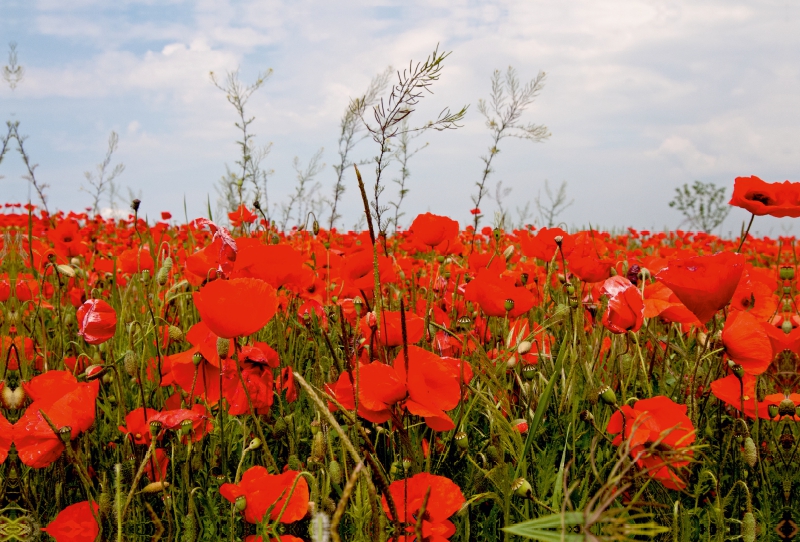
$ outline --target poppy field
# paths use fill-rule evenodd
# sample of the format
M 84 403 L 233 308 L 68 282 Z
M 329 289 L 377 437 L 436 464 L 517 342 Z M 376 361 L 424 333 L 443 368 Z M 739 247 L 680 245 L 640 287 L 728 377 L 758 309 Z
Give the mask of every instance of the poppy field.
M 164 212 L 159 221 L 143 218 L 147 202 L 133 201 L 130 217 L 117 220 L 6 203 L 0 216 L 3 235 L 0 280 L 2 363 L 0 434 L 0 536 L 4 539 L 106 540 L 393 541 L 502 540 L 792 540 L 797 530 L 800 319 L 795 238 L 723 238 L 698 232 L 603 231 L 529 227 L 512 231 L 466 227 L 447 217 L 424 213 L 395 235 L 310 228 L 282 231 L 245 203 L 222 220 L 211 217 L 180 223 Z M 798 184 L 736 178 L 731 204 L 760 216 L 799 217 Z

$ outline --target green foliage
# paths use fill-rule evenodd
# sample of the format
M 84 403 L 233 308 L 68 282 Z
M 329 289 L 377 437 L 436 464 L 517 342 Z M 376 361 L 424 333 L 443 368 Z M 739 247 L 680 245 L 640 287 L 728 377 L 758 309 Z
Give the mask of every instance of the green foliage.
M 675 189 L 676 194 L 673 200 L 669 202 L 669 206 L 681 212 L 690 226 L 695 229 L 709 233 L 720 226 L 728 215 L 731 209 L 726 200 L 726 188 L 718 187 L 713 183 L 704 183 L 696 180 L 691 186 L 687 184 Z

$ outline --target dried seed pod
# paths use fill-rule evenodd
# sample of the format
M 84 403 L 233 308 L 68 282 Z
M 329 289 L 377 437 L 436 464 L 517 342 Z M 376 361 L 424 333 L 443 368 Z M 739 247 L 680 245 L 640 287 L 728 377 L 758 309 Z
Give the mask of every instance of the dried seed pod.
M 124 355 L 123 364 L 124 370 L 129 376 L 134 377 L 137 375 L 138 367 L 138 358 L 133 350 L 127 350 Z
M 165 481 L 157 481 L 146 485 L 139 493 L 156 493 L 162 491 L 166 489 L 170 486 L 170 483 Z

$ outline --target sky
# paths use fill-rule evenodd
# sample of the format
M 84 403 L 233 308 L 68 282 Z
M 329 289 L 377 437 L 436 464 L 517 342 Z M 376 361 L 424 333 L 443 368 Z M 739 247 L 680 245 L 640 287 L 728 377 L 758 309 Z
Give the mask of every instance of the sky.
M 256 145 L 273 144 L 262 165 L 272 171 L 267 190 L 272 205 L 285 204 L 296 186 L 295 157 L 304 165 L 321 148 L 324 167 L 316 178 L 322 195 L 329 196 L 334 185 L 340 120 L 352 98 L 362 95 L 375 74 L 423 60 L 437 47 L 448 52 L 441 75 L 410 117 L 411 126 L 422 126 L 444 108 L 470 107 L 460 129 L 423 132 L 411 145 L 427 145 L 409 161 L 408 192 L 402 204 L 404 226 L 422 211 L 448 215 L 466 225 L 492 135 L 476 105 L 490 94 L 492 72 L 513 66 L 523 84 L 545 71 L 545 85 L 520 121 L 546 125 L 552 135 L 541 144 L 512 138 L 502 139 L 487 186 L 493 195 L 497 181 L 511 190 L 502 203 L 516 221 L 516 210 L 544 195 L 545 180 L 553 188 L 565 181 L 571 205 L 557 219 L 570 227 L 659 229 L 686 226 L 680 213 L 668 205 L 677 187 L 697 180 L 732 189 L 735 177 L 756 175 L 767 181 L 800 181 L 800 32 L 800 3 L 784 0 L 564 0 L 452 0 L 348 2 L 237 0 L 114 0 L 4 0 L 0 5 L 0 43 L 16 42 L 24 77 L 15 89 L 0 85 L 0 120 L 17 122 L 40 182 L 48 184 L 48 204 L 55 209 L 80 210 L 92 203 L 84 175 L 103 159 L 111 131 L 120 134 L 112 164 L 125 164 L 117 184 L 141 197 L 143 213 L 153 218 L 163 210 L 193 218 L 217 209 L 216 183 L 238 159 L 236 112 L 208 76 L 238 70 L 245 84 L 271 68 L 273 74 L 246 104 Z M 0 200 L 22 202 L 33 196 L 15 146 L 0 165 Z M 352 228 L 363 212 L 354 174 L 347 170 L 339 227 Z M 774 236 L 800 231 L 792 219 L 757 218 L 753 231 Z M 398 165 L 393 163 L 386 175 L 382 203 L 397 200 Z M 718 232 L 735 236 L 748 214 L 734 208 Z M 369 138 L 359 141 L 351 157 L 368 162 L 379 146 Z M 481 203 L 485 224 L 490 224 L 499 204 L 490 198 Z M 367 186 L 375 179 L 374 165 L 361 166 Z M 542 224 L 535 211 L 528 222 Z

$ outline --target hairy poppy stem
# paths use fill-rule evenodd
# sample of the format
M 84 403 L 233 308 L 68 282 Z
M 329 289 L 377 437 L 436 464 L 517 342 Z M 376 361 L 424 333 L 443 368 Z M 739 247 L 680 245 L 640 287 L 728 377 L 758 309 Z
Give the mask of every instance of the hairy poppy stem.
M 750 230 L 755 218 L 755 214 L 751 214 L 751 217 L 747 227 L 741 235 L 740 241 L 736 251 L 734 252 L 739 253 L 743 245 L 746 240 Z
M 353 491 L 355 484 L 360 472 L 363 468 L 363 462 L 359 462 L 352 471 L 351 475 L 346 484 L 341 497 L 336 508 L 331 521 L 330 534 L 334 542 L 342 542 L 339 533 L 339 524 L 343 515 L 349 499 Z

